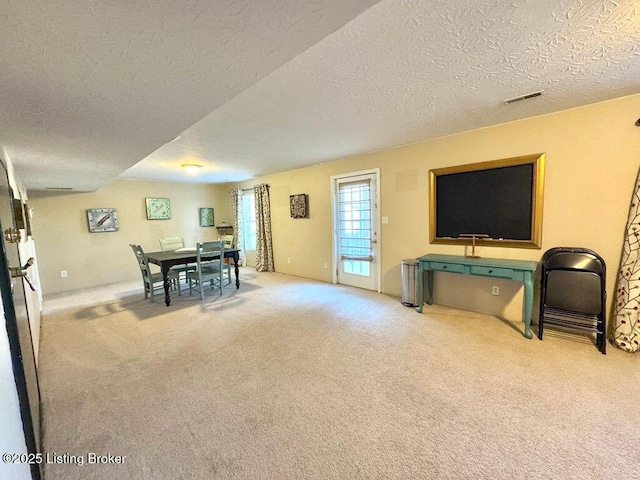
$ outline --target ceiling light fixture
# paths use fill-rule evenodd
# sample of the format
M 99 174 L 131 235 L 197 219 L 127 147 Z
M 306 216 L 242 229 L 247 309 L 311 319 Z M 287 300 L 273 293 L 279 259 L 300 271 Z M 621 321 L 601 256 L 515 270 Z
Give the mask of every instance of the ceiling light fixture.
M 203 165 L 191 163 L 185 163 L 187 164 L 182 164 L 181 166 L 188 174 L 192 175 L 196 175 L 203 166 Z

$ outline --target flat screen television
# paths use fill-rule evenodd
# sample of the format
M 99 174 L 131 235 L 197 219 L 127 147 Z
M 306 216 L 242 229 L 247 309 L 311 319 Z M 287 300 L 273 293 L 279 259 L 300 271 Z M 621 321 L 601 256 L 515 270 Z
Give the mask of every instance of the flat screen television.
M 529 248 L 541 248 L 544 176 L 545 154 L 537 154 L 525 156 L 430 170 L 430 243 L 469 244 L 472 236 L 476 236 L 475 244 L 497 246 Z

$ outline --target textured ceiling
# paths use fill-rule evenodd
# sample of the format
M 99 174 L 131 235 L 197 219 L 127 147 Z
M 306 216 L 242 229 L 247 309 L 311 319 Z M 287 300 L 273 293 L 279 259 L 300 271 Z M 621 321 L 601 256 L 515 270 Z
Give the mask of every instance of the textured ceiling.
M 358 14 L 376 2 L 277 1 L 259 11 L 267 2 L 204 2 L 196 12 L 197 1 L 177 9 L 171 2 L 136 2 L 129 6 L 95 3 L 74 8 L 68 3 L 60 14 L 57 1 L 34 10 L 14 0 L 6 17 L 11 31 L 0 31 L 0 61 L 11 69 L 0 71 L 0 102 L 10 109 L 0 108 L 0 138 L 30 189 L 53 185 L 93 189 L 115 177 L 177 181 L 234 181 L 537 115 L 640 92 L 640 1 L 478 0 L 418 1 L 384 0 Z M 544 96 L 508 106 L 501 100 L 543 89 Z M 185 176 L 178 166 L 188 161 L 205 165 L 197 177 Z M 60 29 L 69 30 L 66 15 L 72 12 L 73 31 L 58 39 Z M 45 24 L 46 32 L 35 45 L 30 35 Z M 37 162 L 45 163 L 36 176 L 32 171 Z
M 373 4 L 376 0 L 188 0 L 184 1 L 160 0 L 114 1 L 110 0 L 0 0 L 0 145 L 12 160 L 28 188 L 41 189 L 50 186 L 89 190 L 100 187 L 214 110 L 347 22 Z

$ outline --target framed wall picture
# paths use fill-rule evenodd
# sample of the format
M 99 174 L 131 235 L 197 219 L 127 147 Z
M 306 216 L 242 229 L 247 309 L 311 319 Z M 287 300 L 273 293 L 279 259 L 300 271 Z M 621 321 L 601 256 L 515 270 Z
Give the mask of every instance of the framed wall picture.
M 214 209 L 209 207 L 204 208 L 199 208 L 200 227 L 214 227 Z
M 546 157 L 543 153 L 435 169 L 429 171 L 430 198 L 429 205 L 430 244 L 469 244 L 469 237 L 478 246 L 497 246 L 515 248 L 541 248 L 545 161 Z
M 162 220 L 171 218 L 171 213 L 170 200 L 167 198 L 146 198 L 146 211 L 147 219 L 152 220 Z
M 308 206 L 307 194 L 296 194 L 294 195 L 290 195 L 290 212 L 291 218 L 307 218 L 307 204 Z
M 94 208 L 86 210 L 87 216 L 88 228 L 90 233 L 110 232 L 119 231 L 119 224 L 116 209 L 112 208 Z

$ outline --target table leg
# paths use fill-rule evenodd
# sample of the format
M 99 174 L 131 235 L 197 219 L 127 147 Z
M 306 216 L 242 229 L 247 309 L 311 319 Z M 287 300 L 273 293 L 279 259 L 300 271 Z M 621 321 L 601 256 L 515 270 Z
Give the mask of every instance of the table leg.
M 526 271 L 524 273 L 524 320 L 525 325 L 524 336 L 530 340 L 533 336 L 530 328 L 532 311 L 533 301 L 533 283 L 532 272 Z
M 423 309 L 423 302 L 424 304 L 423 297 L 423 274 L 424 270 L 420 264 L 418 269 L 417 288 L 418 304 L 417 311 L 418 313 L 422 313 Z
M 234 252 L 233 256 L 234 264 L 234 269 L 236 281 L 236 287 L 238 290 L 240 285 L 239 278 L 239 252 Z
M 171 301 L 170 294 L 170 282 L 168 276 L 169 271 L 170 267 L 162 267 L 163 283 L 165 294 L 165 302 L 166 306 L 170 306 Z
M 433 270 L 428 270 L 428 298 L 427 303 L 432 306 L 433 300 Z

